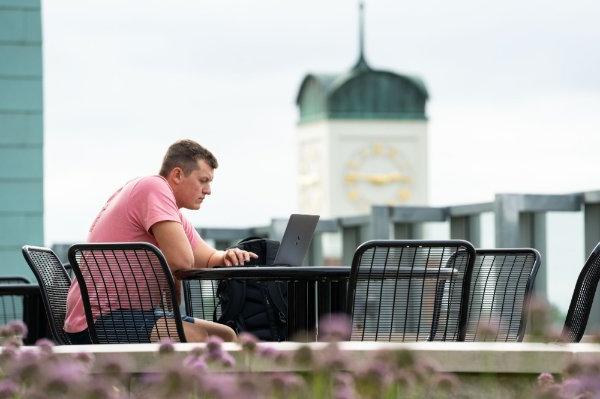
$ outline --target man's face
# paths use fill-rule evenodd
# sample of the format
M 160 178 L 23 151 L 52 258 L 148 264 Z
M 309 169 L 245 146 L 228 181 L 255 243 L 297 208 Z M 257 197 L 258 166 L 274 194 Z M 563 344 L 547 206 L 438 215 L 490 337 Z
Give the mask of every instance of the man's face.
M 198 167 L 191 172 L 186 176 L 182 171 L 177 177 L 177 184 L 173 188 L 178 208 L 184 208 L 194 210 L 199 209 L 206 196 L 211 194 L 211 189 L 210 185 L 213 179 L 214 170 L 202 159 L 197 162 Z

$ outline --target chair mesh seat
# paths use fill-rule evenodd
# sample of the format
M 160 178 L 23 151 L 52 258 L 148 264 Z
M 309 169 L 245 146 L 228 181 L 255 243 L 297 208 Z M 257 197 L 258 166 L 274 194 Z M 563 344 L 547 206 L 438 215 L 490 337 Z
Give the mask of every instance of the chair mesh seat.
M 90 336 L 93 343 L 128 343 L 155 342 L 167 337 L 176 342 L 185 342 L 185 338 L 178 306 L 175 285 L 171 272 L 160 250 L 151 244 L 143 243 L 105 243 L 101 244 L 76 244 L 69 249 L 69 259 L 81 290 Z
M 196 318 L 210 321 L 215 317 L 217 318 L 221 316 L 221 309 L 217 302 L 216 292 L 219 281 L 217 280 L 186 280 L 181 283 L 183 283 L 183 287 L 186 315 Z
M 355 253 L 352 266 L 349 293 L 349 310 L 352 316 L 352 340 L 408 342 L 413 341 L 452 341 L 464 339 L 466 316 L 466 301 L 462 301 L 463 293 L 468 293 L 470 276 L 474 259 L 474 248 L 468 242 L 458 240 L 438 241 L 391 240 L 389 241 L 370 241 L 360 246 Z
M 520 342 L 523 338 L 527 321 L 527 310 L 535 279 L 540 263 L 540 254 L 534 249 L 477 249 L 475 262 L 471 280 L 471 284 L 468 308 L 469 309 L 467 326 L 466 341 L 491 341 Z
M 48 248 L 29 246 L 25 246 L 21 249 L 28 264 L 32 270 L 38 282 L 49 324 L 53 337 L 57 344 L 70 344 L 71 342 L 64 330 L 64 324 L 66 313 L 66 301 L 69 288 L 71 284 L 71 280 L 62 264 L 54 252 Z

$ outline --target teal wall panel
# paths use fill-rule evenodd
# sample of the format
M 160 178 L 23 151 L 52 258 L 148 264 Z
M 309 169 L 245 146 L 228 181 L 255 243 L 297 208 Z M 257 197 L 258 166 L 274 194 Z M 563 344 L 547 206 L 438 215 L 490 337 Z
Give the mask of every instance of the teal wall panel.
M 21 247 L 26 244 L 44 245 L 43 204 L 43 73 L 40 0 L 0 0 L 0 275 L 22 275 L 34 279 L 21 254 Z
M 43 244 L 43 230 L 37 227 L 42 226 L 43 216 L 41 213 L 22 214 L 6 214 L 0 213 L 0 248 L 11 246 L 21 246 L 26 244 L 39 245 Z
M 37 283 L 34 276 L 22 255 L 20 246 L 15 246 L 13 247 L 0 247 L 0 276 L 22 276 L 28 278 L 31 283 Z
M 42 179 L 33 181 L 0 181 L 0 213 L 13 212 L 32 212 L 43 213 L 43 190 Z
M 10 44 L 0 45 L 0 76 L 20 77 L 22 76 L 31 77 L 29 76 L 41 77 L 42 71 L 42 55 L 39 46 L 21 46 Z
M 14 144 L 33 145 L 31 144 L 41 145 L 43 141 L 42 128 L 43 130 L 43 118 L 41 113 L 33 114 L 0 114 L 0 147 L 9 144 Z
M 4 113 L 8 112 L 31 111 L 42 111 L 42 81 L 38 79 L 34 80 L 6 79 L 0 78 L 0 110 Z
M 35 9 L 17 8 L 4 8 L 0 7 L 0 41 L 5 42 L 30 43 L 41 43 L 41 22 L 40 11 Z
M 5 8 L 16 8 L 20 9 L 24 8 L 29 9 L 39 9 L 40 5 L 40 0 L 0 0 L 0 9 Z
M 0 181 L 8 179 L 43 179 L 43 151 L 41 147 L 36 148 L 26 147 L 0 147 Z

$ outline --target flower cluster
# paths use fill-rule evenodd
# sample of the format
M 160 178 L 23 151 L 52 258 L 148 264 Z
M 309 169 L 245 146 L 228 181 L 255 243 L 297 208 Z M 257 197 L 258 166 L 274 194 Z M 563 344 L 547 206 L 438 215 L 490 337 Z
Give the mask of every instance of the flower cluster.
M 447 397 L 456 392 L 458 381 L 453 376 L 436 372 L 434 367 L 414 357 L 411 352 L 377 352 L 359 359 L 351 357 L 339 349 L 339 341 L 349 338 L 351 325 L 347 317 L 340 315 L 331 315 L 320 322 L 320 336 L 330 341 L 322 350 L 313 350 L 308 344 L 292 351 L 278 350 L 272 345 L 261 343 L 252 335 L 240 334 L 239 341 L 241 352 L 235 358 L 223 348 L 223 341 L 217 337 L 209 337 L 205 345 L 194 348 L 185 357 L 175 356 L 175 345 L 169 341 L 161 341 L 156 354 L 158 369 L 135 378 L 130 373 L 134 360 L 126 355 L 100 356 L 96 359 L 88 353 L 81 353 L 70 356 L 56 356 L 51 340 L 40 339 L 35 349 L 22 346 L 22 336 L 27 333 L 26 325 L 18 321 L 0 328 L 0 336 L 3 346 L 0 356 L 0 398 L 75 398 L 118 399 L 123 397 L 144 398 L 204 398 L 219 399 L 243 397 L 251 399 L 317 397 L 346 399 L 357 398 L 404 397 Z M 283 371 L 252 372 L 252 367 L 262 365 L 269 369 Z M 300 372 L 289 372 L 284 370 L 303 370 Z
M 600 397 L 600 380 L 598 377 L 600 374 L 600 361 L 596 358 L 588 358 L 575 361 L 569 364 L 563 374 L 561 381 L 557 381 L 552 374 L 546 373 L 541 374 L 537 379 L 536 396 L 540 399 L 556 399 L 579 398 L 596 398 Z

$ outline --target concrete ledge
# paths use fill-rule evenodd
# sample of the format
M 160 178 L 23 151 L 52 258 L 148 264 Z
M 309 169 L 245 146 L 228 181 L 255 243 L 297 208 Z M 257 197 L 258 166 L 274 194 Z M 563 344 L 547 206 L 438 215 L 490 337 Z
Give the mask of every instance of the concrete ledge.
M 544 372 L 561 373 L 570 362 L 600 355 L 600 345 L 580 343 L 576 344 L 508 343 L 467 343 L 445 342 L 393 343 L 365 342 L 341 342 L 338 347 L 352 360 L 361 361 L 374 352 L 380 350 L 410 350 L 416 355 L 430 360 L 437 364 L 440 371 L 459 373 L 536 374 Z M 84 352 L 93 354 L 98 361 L 111 359 L 119 355 L 128 355 L 132 360 L 125 371 L 131 373 L 159 371 L 164 369 L 164 358 L 156 356 L 159 344 L 129 344 L 127 345 L 112 345 L 56 346 L 53 351 L 59 356 Z M 255 360 L 250 364 L 238 344 L 229 343 L 223 345 L 224 350 L 236 358 L 239 370 L 245 366 L 259 372 L 294 370 L 302 370 L 298 367 L 282 366 L 271 360 Z M 272 347 L 278 351 L 290 354 L 303 346 L 308 346 L 312 349 L 317 350 L 324 348 L 328 343 L 302 343 L 286 342 L 284 343 L 262 343 L 258 345 Z M 173 361 L 182 360 L 195 347 L 205 348 L 205 344 L 174 344 L 175 352 L 169 356 Z M 26 348 L 36 350 L 35 346 Z

